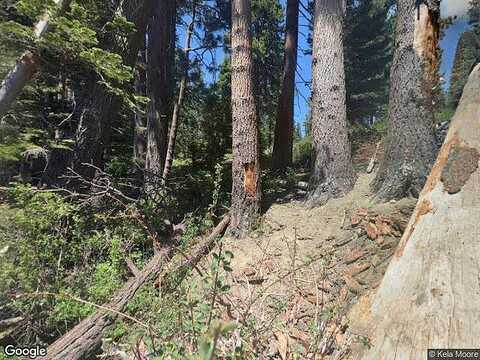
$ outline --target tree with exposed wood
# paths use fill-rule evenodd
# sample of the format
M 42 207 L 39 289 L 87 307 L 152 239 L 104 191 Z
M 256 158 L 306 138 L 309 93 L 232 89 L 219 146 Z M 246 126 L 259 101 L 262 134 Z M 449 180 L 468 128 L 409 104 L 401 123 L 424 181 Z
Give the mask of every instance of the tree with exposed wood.
M 272 159 L 272 168 L 277 169 L 284 169 L 292 165 L 294 118 L 294 104 L 295 82 L 295 76 L 297 61 L 298 37 L 298 26 L 299 4 L 299 0 L 288 0 L 286 11 L 286 28 L 284 50 L 284 60 L 281 92 L 278 105 Z
M 315 4 L 313 47 L 311 120 L 311 128 L 315 158 L 310 181 L 310 188 L 307 201 L 310 206 L 320 205 L 332 198 L 341 196 L 347 193 L 352 189 L 355 182 L 355 177 L 351 157 L 351 148 L 348 137 L 347 126 L 345 78 L 343 47 L 343 20 L 345 9 L 345 2 L 341 0 L 318 0 Z
M 355 355 L 354 359 L 390 359 L 396 353 L 396 359 L 404 360 L 425 359 L 427 349 L 448 349 L 473 348 L 477 346 L 480 332 L 479 312 L 480 306 L 479 301 L 480 285 L 478 278 L 480 267 L 476 254 L 480 254 L 480 244 L 478 240 L 480 212 L 480 121 L 480 65 L 477 65 L 470 76 L 442 147 L 418 200 L 416 208 L 380 285 L 371 302 L 370 311 L 362 310 L 363 320 L 356 325 L 363 333 L 358 335 L 369 337 L 370 347 Z M 357 322 L 352 316 L 352 321 Z
M 176 17 L 176 0 L 166 0 L 156 7 L 148 28 L 147 45 L 147 92 L 150 101 L 147 110 L 147 146 L 145 168 L 146 175 L 145 179 L 147 188 L 154 184 L 160 184 L 166 157 L 168 142 L 168 130 L 174 86 L 175 35 Z
M 32 78 L 37 71 L 40 65 L 40 59 L 38 55 L 33 53 L 30 51 L 25 51 L 17 62 L 14 68 L 10 71 L 2 82 L 0 89 L 0 116 L 6 113 L 12 104 L 26 85 Z M 35 26 L 34 33 L 34 38 L 39 41 L 50 29 L 49 23 L 51 19 L 51 15 L 49 11 L 47 11 Z M 61 15 L 69 6 L 72 0 L 53 0 L 58 10 L 56 15 Z
M 432 0 L 418 3 L 414 0 L 398 0 L 397 5 L 396 35 L 394 57 L 391 70 L 389 110 L 388 117 L 388 130 L 385 146 L 385 155 L 373 184 L 373 188 L 379 198 L 386 199 L 399 198 L 409 195 L 417 196 L 422 188 L 436 155 L 437 149 L 435 137 L 432 98 L 432 88 L 436 84 L 437 70 L 439 63 L 439 55 L 438 44 L 440 32 L 439 22 L 440 0 Z
M 232 124 L 233 161 L 232 166 L 231 222 L 230 231 L 233 235 L 241 236 L 255 225 L 260 211 L 261 191 L 261 179 L 259 157 L 258 116 L 254 97 L 251 34 L 251 15 L 250 0 L 232 0 L 231 60 Z

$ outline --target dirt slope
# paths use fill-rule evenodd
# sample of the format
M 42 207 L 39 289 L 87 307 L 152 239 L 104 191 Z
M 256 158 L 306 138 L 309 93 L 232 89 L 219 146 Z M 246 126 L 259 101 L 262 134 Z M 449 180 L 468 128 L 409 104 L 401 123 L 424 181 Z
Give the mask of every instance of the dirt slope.
M 268 209 L 258 230 L 249 237 L 243 240 L 227 239 L 225 247 L 234 253 L 233 272 L 230 278 L 234 290 L 227 300 L 229 310 L 224 317 L 242 321 L 251 330 L 250 347 L 260 359 L 340 359 L 348 353 L 352 343 L 365 343 L 367 339 L 358 339 L 348 331 L 347 311 L 361 295 L 376 288 L 384 273 L 389 260 L 415 205 L 415 199 L 406 199 L 385 204 L 372 204 L 369 184 L 374 175 L 361 174 L 353 191 L 345 197 L 332 200 L 322 207 L 309 209 L 300 201 L 294 200 L 281 204 L 274 204 Z

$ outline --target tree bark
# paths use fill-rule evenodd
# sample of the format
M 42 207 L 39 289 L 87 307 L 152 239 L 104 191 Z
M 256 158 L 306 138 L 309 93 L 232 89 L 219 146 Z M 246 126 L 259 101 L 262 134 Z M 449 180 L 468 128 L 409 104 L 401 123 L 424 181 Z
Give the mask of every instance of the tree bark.
M 158 278 L 162 273 L 164 265 L 173 249 L 170 247 L 164 249 L 159 253 L 134 277 L 128 281 L 124 287 L 116 293 L 112 300 L 101 309 L 80 322 L 80 323 L 48 347 L 46 360 L 78 360 L 88 358 L 88 356 L 95 354 L 98 350 L 104 330 L 113 323 L 118 316 L 118 312 L 122 312 L 126 306 L 141 286 Z M 186 267 L 194 267 L 210 250 L 216 239 L 221 236 L 228 224 L 230 219 L 227 215 L 215 228 L 210 235 L 193 250 L 188 261 L 182 263 L 177 267 L 173 269 L 173 273 L 185 278 L 185 271 Z
M 254 97 L 253 70 L 251 38 L 251 12 L 249 0 L 232 0 L 231 69 L 232 113 L 232 133 L 233 153 L 232 176 L 231 223 L 230 232 L 237 236 L 242 236 L 255 225 L 260 210 L 261 192 L 261 179 L 259 159 L 259 149 L 258 116 Z
M 478 337 L 480 333 L 480 284 L 479 280 L 480 266 L 477 256 L 480 252 L 478 237 L 480 230 L 480 171 L 479 167 L 480 153 L 480 65 L 477 65 L 470 76 L 447 136 L 420 196 L 415 210 L 377 292 L 374 296 L 365 323 L 372 330 L 363 335 L 370 337 L 371 348 L 357 354 L 356 359 L 391 359 L 404 360 L 425 359 L 427 348 L 475 348 L 478 344 Z
M 438 46 L 439 34 L 439 0 L 428 1 L 428 6 L 423 3 L 417 7 L 414 0 L 398 0 L 398 6 L 396 28 L 396 46 L 391 71 L 389 111 L 385 155 L 373 184 L 373 188 L 379 198 L 387 200 L 394 198 L 399 198 L 409 195 L 417 196 L 424 184 L 430 169 L 435 159 L 437 148 L 435 139 L 432 97 L 432 89 L 439 60 Z
M 284 49 L 284 63 L 281 92 L 277 112 L 277 119 L 275 127 L 275 131 L 272 158 L 272 168 L 282 170 L 292 165 L 293 161 L 293 141 L 294 119 L 294 103 L 295 81 L 295 74 L 297 62 L 298 34 L 298 26 L 299 0 L 288 0 L 286 11 L 286 31 Z
M 21 92 L 25 86 L 32 78 L 39 68 L 39 57 L 29 51 L 28 52 L 23 53 L 15 66 L 7 75 L 3 81 L 0 88 L 0 116 L 4 115 Z M 49 21 L 51 17 L 50 13 L 47 11 L 35 26 L 34 33 L 36 39 L 40 39 L 45 34 L 49 31 Z M 55 0 L 53 1 L 58 8 L 57 15 L 61 15 L 69 6 L 72 0 Z
M 145 168 L 146 174 L 145 180 L 147 188 L 160 184 L 166 158 L 168 135 L 168 121 L 171 111 L 170 106 L 173 94 L 175 45 L 176 4 L 176 0 L 167 0 L 157 6 L 148 31 L 147 60 L 147 89 L 150 100 L 147 113 L 147 148 Z
M 344 0 L 317 0 L 315 6 L 314 34 L 313 45 L 312 92 L 312 134 L 315 159 L 310 182 L 310 189 L 307 204 L 311 206 L 322 205 L 331 198 L 341 196 L 350 191 L 353 187 L 355 179 L 351 158 L 351 150 L 347 130 L 344 59 L 343 50 L 343 19 L 345 8 Z
M 167 248 L 154 257 L 137 276 L 130 279 L 122 289 L 116 293 L 112 300 L 107 304 L 103 306 L 111 310 L 109 311 L 102 309 L 97 311 L 83 320 L 71 330 L 48 347 L 46 360 L 61 360 L 65 359 L 78 360 L 87 358 L 96 353 L 101 342 L 101 337 L 104 330 L 113 323 L 118 316 L 117 312 L 122 312 L 127 304 L 134 296 L 140 287 L 144 284 L 152 281 L 159 276 L 168 257 L 171 252 L 171 248 Z
M 144 169 L 147 144 L 146 139 L 147 121 L 146 116 L 146 112 L 142 111 L 136 111 L 134 115 L 134 162 L 139 169 Z M 146 82 L 146 51 L 144 47 L 139 52 L 138 60 L 136 65 L 135 76 L 135 92 L 137 95 L 145 97 L 147 95 Z
M 185 40 L 183 72 L 181 80 L 177 102 L 175 103 L 169 134 L 168 144 L 162 178 L 162 184 L 165 184 L 169 175 L 172 166 L 178 126 L 179 119 L 182 108 L 186 90 L 188 78 L 189 60 L 191 41 L 193 35 L 196 15 L 196 1 L 194 0 L 192 12 L 192 19 L 188 27 Z
M 75 137 L 76 141 L 73 164 L 75 171 L 85 178 L 91 179 L 95 174 L 95 168 L 83 165 L 84 163 L 94 165 L 99 168 L 103 168 L 104 152 L 110 142 L 110 132 L 112 123 L 118 114 L 122 99 L 111 94 L 92 76 L 87 85 L 88 91 L 83 91 L 77 111 L 79 122 Z M 136 30 L 130 37 L 121 55 L 125 65 L 134 66 L 149 22 L 155 8 L 160 7 L 155 0 L 129 0 L 122 3 L 122 10 L 128 20 L 134 23 Z M 120 44 L 110 44 L 110 47 L 120 47 Z

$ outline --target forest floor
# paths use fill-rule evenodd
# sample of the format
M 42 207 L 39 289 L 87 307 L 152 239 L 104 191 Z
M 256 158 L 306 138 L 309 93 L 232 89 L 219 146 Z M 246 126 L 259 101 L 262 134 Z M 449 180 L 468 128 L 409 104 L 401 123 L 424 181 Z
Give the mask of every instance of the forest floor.
M 357 352 L 356 347 L 368 346 L 368 339 L 360 338 L 352 332 L 348 315 L 350 308 L 363 296 L 377 289 L 415 205 L 415 199 L 408 198 L 383 204 L 373 202 L 369 186 L 375 174 L 367 174 L 364 170 L 373 152 L 372 145 L 365 149 L 366 154 L 357 156 L 358 178 L 354 190 L 344 197 L 331 200 L 323 207 L 307 209 L 295 190 L 270 206 L 263 217 L 259 229 L 241 241 L 227 237 L 223 246 L 234 253 L 229 281 L 233 289 L 222 302 L 225 307 L 224 319 L 238 320 L 252 331 L 246 345 L 262 359 L 348 359 L 351 354 Z

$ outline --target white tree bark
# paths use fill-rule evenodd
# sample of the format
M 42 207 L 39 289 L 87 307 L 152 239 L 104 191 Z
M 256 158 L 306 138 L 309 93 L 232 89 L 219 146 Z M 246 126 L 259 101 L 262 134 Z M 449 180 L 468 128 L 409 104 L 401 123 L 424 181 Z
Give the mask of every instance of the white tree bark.
M 25 86 L 32 78 L 38 69 L 39 63 L 39 59 L 34 54 L 29 51 L 23 53 L 11 71 L 10 71 L 2 82 L 0 89 L 0 116 L 4 115 L 21 92 Z M 36 39 L 39 39 L 45 35 L 49 30 L 49 23 L 51 16 L 50 12 L 47 11 L 36 25 L 34 29 L 34 34 Z M 59 14 L 65 11 L 70 4 L 72 0 L 54 0 L 53 2 L 57 5 Z
M 480 335 L 480 173 L 479 165 L 480 153 L 480 64 L 471 73 L 445 141 L 425 186 L 421 193 L 415 210 L 380 286 L 373 298 L 368 317 L 371 330 L 368 335 L 372 347 L 354 355 L 354 359 L 392 359 L 401 360 L 426 359 L 427 348 L 478 348 Z

